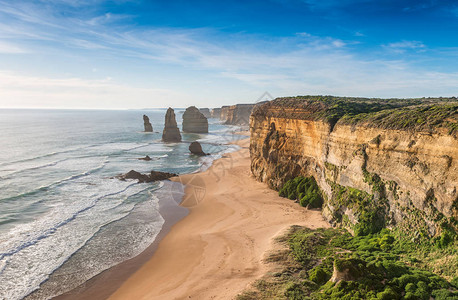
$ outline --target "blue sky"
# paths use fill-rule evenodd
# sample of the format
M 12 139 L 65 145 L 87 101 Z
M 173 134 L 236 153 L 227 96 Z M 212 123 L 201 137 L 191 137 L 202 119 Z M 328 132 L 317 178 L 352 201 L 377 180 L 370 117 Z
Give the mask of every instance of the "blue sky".
M 201 107 L 217 107 L 225 104 L 254 102 L 266 91 L 275 97 L 282 96 L 316 94 L 375 97 L 458 96 L 458 1 L 330 0 L 213 1 L 67 0 L 24 0 L 8 1 L 0 0 L 0 107 L 81 108 L 135 108 L 197 105 Z

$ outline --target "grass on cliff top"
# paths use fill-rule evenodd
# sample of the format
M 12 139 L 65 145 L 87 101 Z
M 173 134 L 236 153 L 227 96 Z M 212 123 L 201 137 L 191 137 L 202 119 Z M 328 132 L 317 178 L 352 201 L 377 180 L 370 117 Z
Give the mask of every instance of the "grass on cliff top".
M 458 262 L 457 258 L 458 246 L 457 242 L 442 250 L 427 243 L 415 243 L 397 232 L 391 232 L 386 229 L 379 233 L 355 238 L 343 229 L 308 229 L 293 225 L 288 234 L 280 239 L 288 248 L 272 254 L 267 261 L 276 265 L 277 270 L 268 274 L 254 284 L 253 288 L 238 296 L 238 300 L 259 299 L 431 299 L 458 299 Z M 340 280 L 331 280 L 334 271 L 341 271 Z
M 345 124 L 363 124 L 367 126 L 394 129 L 431 130 L 440 127 L 448 128 L 450 134 L 458 132 L 458 101 L 457 97 L 445 98 L 428 98 L 394 99 L 363 98 L 324 96 L 299 96 L 293 97 L 279 98 L 256 107 L 253 112 L 253 116 L 268 116 L 314 120 L 326 120 L 332 127 L 338 122 Z

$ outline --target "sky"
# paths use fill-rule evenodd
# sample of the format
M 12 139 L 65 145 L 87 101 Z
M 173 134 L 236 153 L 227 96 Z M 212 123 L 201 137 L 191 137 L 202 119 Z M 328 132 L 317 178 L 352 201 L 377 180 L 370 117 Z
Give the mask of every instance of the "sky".
M 203 107 L 217 107 L 228 104 L 257 102 L 266 92 L 274 97 L 304 95 L 331 95 L 391 98 L 449 96 L 458 96 L 458 1 L 422 0 L 302 0 L 230 1 L 170 0 L 166 1 L 118 0 L 0 0 L 0 108 L 93 108 L 112 109 L 198 106 Z

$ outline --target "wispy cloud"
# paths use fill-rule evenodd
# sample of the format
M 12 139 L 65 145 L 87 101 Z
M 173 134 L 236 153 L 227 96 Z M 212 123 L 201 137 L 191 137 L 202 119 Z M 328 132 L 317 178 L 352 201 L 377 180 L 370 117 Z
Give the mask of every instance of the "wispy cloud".
M 3 41 L 0 40 L 0 54 L 22 54 L 27 52 L 26 50 L 19 46 L 12 43 L 7 42 Z
M 390 43 L 386 45 L 383 46 L 385 47 L 396 52 L 400 53 L 404 53 L 409 50 L 420 51 L 425 51 L 427 47 L 426 46 L 426 45 L 419 41 L 402 41 L 398 42 Z
M 0 71 L 0 100 L 0 107 L 37 107 L 60 108 L 102 108 L 106 107 L 115 108 L 119 108 L 142 107 L 146 99 L 151 107 L 163 107 L 164 103 L 177 101 L 185 95 L 178 93 L 178 92 L 165 89 L 144 88 L 131 86 L 114 82 L 111 78 L 107 78 L 99 80 L 90 80 L 79 78 L 66 78 L 60 79 L 44 77 L 27 76 L 10 72 Z M 9 104 L 3 101 L 10 98 L 15 99 L 14 104 Z
M 389 97 L 450 95 L 458 93 L 458 72 L 433 72 L 422 69 L 405 59 L 376 59 L 372 56 L 362 54 L 356 41 L 301 32 L 288 36 L 267 38 L 240 33 L 223 35 L 214 28 L 190 28 L 134 27 L 128 22 L 135 16 L 114 14 L 92 9 L 89 1 L 50 1 L 69 10 L 68 15 L 54 8 L 24 1 L 20 4 L 0 0 L 0 53 L 32 53 L 52 49 L 53 54 L 81 56 L 91 64 L 101 59 L 106 60 L 110 64 L 121 64 L 125 61 L 141 66 L 145 64 L 179 69 L 169 77 L 171 82 L 184 70 L 194 72 L 192 77 L 202 76 L 201 81 L 218 80 L 236 82 L 235 86 L 260 91 L 268 90 L 277 95 L 312 94 L 332 94 L 362 96 L 380 96 Z M 159 107 L 164 103 L 190 97 L 189 92 L 204 93 L 202 89 L 184 90 L 179 82 L 175 84 L 175 89 L 159 89 L 125 84 L 122 80 L 98 79 L 86 79 L 79 76 L 66 76 L 62 79 L 47 75 L 32 76 L 11 72 L 0 72 L 0 99 L 19 99 L 25 106 L 37 101 L 52 107 L 64 100 L 77 104 L 79 99 L 85 99 L 84 104 L 96 103 L 100 107 L 112 101 L 111 107 L 122 107 L 126 106 L 124 99 L 138 99 L 137 106 L 156 98 Z M 429 49 L 423 42 L 402 40 L 384 45 L 380 51 L 400 54 L 408 51 L 421 52 Z M 88 68 L 94 76 L 104 73 L 92 65 Z M 125 74 L 126 78 L 131 77 L 140 78 L 143 74 Z M 306 1 L 311 5 L 324 5 L 317 1 Z M 85 13 L 71 13 L 80 9 Z M 333 5 L 342 5 L 336 0 Z M 356 32 L 355 36 L 364 36 Z

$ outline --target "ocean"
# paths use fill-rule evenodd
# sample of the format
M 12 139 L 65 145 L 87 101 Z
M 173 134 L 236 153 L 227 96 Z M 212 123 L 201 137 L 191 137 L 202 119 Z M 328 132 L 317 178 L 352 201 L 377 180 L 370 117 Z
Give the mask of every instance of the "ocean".
M 114 176 L 133 170 L 145 173 L 155 170 L 181 174 L 194 172 L 208 168 L 213 160 L 219 158 L 224 153 L 237 150 L 237 146 L 227 143 L 241 138 L 238 127 L 222 125 L 219 120 L 209 118 L 209 134 L 182 134 L 183 143 L 161 143 L 165 109 L 112 111 L 90 110 L 24 110 L 2 109 L 0 115 L 0 299 L 22 299 L 29 295 L 28 299 L 50 298 L 75 288 L 99 273 L 139 254 L 154 242 L 164 223 L 159 207 L 161 201 L 180 201 L 184 190 L 182 184 L 166 181 L 140 184 L 133 180 L 121 181 Z M 188 146 L 191 141 L 199 141 L 210 156 L 199 157 L 189 154 Z M 143 133 L 143 114 L 148 115 L 153 126 L 154 133 Z M 174 109 L 180 129 L 183 109 Z M 147 155 L 151 157 L 151 161 L 138 160 Z M 40 294 L 32 293 L 40 287 Z

